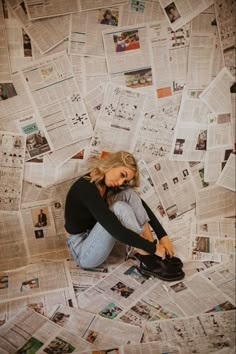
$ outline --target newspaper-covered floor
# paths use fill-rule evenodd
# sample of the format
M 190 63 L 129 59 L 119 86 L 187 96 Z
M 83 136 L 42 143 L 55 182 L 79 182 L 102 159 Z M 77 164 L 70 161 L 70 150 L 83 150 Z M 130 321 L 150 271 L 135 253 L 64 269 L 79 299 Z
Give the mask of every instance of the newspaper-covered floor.
M 0 354 L 22 353 L 155 354 L 235 354 L 235 185 L 236 132 L 235 127 L 235 55 L 236 3 L 230 0 L 108 0 L 78 0 L 60 1 L 0 0 L 0 301 Z M 168 282 L 142 275 L 139 270 L 139 264 L 131 252 L 127 258 L 126 245 L 117 242 L 108 259 L 99 267 L 89 270 L 79 269 L 67 249 L 64 225 L 65 196 L 73 182 L 87 172 L 88 160 L 119 150 L 127 150 L 133 153 L 138 163 L 141 182 L 137 192 L 149 206 L 165 229 L 174 246 L 176 256 L 182 258 L 185 277 L 182 281 Z

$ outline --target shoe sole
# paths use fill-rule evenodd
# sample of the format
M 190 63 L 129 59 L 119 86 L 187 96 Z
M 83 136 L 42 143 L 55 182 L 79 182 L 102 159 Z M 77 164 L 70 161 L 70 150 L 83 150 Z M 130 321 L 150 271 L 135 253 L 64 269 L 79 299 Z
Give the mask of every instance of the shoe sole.
M 167 281 L 171 282 L 181 280 L 185 277 L 185 273 L 182 271 L 180 275 L 170 279 L 171 278 L 166 278 L 159 275 L 155 273 L 147 271 L 148 270 L 144 270 L 140 268 L 139 269 L 140 273 L 144 275 L 149 276 L 155 277 L 161 279 L 159 280 Z

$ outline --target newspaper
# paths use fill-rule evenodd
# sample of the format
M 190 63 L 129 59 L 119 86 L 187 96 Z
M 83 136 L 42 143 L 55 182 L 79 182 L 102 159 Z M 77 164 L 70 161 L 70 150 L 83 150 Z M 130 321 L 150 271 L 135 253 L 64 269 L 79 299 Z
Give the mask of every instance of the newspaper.
M 166 21 L 166 19 L 161 7 L 160 6 L 159 1 L 151 1 L 145 0 L 147 1 L 140 2 L 129 0 L 128 4 L 124 4 L 122 7 L 122 14 L 120 26 L 127 26 L 136 24 L 145 23 L 156 21 Z
M 133 150 L 137 137 L 137 133 L 140 128 L 142 117 L 142 112 L 146 98 L 144 94 L 138 92 L 124 87 L 109 83 L 106 88 L 103 104 L 99 113 L 94 130 L 94 135 L 89 146 L 93 149 L 99 151 L 105 150 L 106 151 L 115 151 L 121 149 L 131 151 Z M 116 139 L 113 139 L 115 135 Z
M 3 325 L 12 318 L 24 311 L 25 309 L 29 308 L 42 315 L 48 317 L 50 316 L 50 314 L 55 306 L 55 303 L 59 303 L 66 306 L 76 307 L 77 305 L 73 289 L 69 288 L 65 288 L 65 289 L 53 291 L 53 292 L 35 296 L 33 295 L 25 298 L 9 301 L 4 302 L 0 304 L 0 326 Z
M 236 190 L 235 171 L 235 167 L 236 169 L 235 163 L 236 155 L 232 153 L 231 153 L 225 165 L 223 170 L 220 174 L 219 177 L 216 182 L 216 185 L 223 187 L 235 192 Z
M 27 309 L 19 314 L 8 322 L 6 325 L 1 327 L 0 332 L 0 348 L 1 352 L 6 353 L 13 354 L 17 352 L 22 352 L 30 350 L 39 353 L 51 353 L 55 348 L 59 348 L 59 350 L 66 350 L 71 352 L 76 349 L 87 350 L 93 346 L 80 337 L 73 335 L 69 331 L 62 328 L 55 323 L 49 320 L 45 317 L 30 309 Z
M 166 214 L 170 220 L 177 218 L 181 215 L 195 208 L 196 204 L 196 198 L 190 173 L 189 165 L 185 162 L 178 162 L 170 161 L 166 159 L 161 159 L 153 162 L 149 164 L 150 173 L 153 179 L 154 185 Z
M 201 93 L 199 97 L 209 106 L 210 110 L 216 113 L 221 114 L 228 113 L 231 111 L 231 107 L 230 88 L 234 81 L 233 77 L 225 66 L 211 82 L 207 88 Z
M 22 188 L 24 167 L 25 145 L 25 137 L 21 134 L 8 132 L 4 131 L 0 131 L 0 139 L 1 143 L 0 145 L 1 167 L 1 174 L 0 181 L 1 179 L 0 194 L 0 210 L 15 211 L 19 210 L 20 206 Z
M 204 180 L 207 182 L 215 182 L 217 181 L 226 165 L 228 159 L 233 150 L 232 148 L 228 149 L 225 149 L 220 148 L 216 149 L 210 150 L 206 152 L 205 161 L 205 169 Z M 234 173 L 229 177 L 233 178 Z
M 102 317 L 117 320 L 118 316 L 120 317 L 128 307 L 138 300 L 147 292 L 152 289 L 155 283 L 152 279 L 147 279 L 147 277 L 142 276 L 137 267 L 137 262 L 133 260 L 129 260 L 122 264 L 106 276 L 106 278 L 99 281 L 99 282 L 77 296 L 78 308 L 98 314 Z
M 164 321 L 154 321 L 147 324 L 144 334 L 144 342 L 154 342 L 159 343 L 163 342 L 170 345 L 174 345 L 174 347 L 179 349 L 181 353 L 186 354 L 197 352 L 202 353 L 218 353 L 215 349 L 226 349 L 226 353 L 232 353 L 235 348 L 234 342 L 235 336 L 233 329 L 235 319 L 234 315 L 234 311 L 228 311 L 226 312 L 219 312 L 199 315 L 181 319 L 172 319 Z
M 205 10 L 211 5 L 213 4 L 213 0 L 212 0 L 188 1 L 176 0 L 173 2 L 169 0 L 160 0 L 160 4 L 167 19 L 172 29 L 175 30 L 186 24 L 186 23 L 190 21 L 199 14 Z
M 209 112 L 208 106 L 198 98 L 199 90 L 192 90 L 185 87 L 179 111 L 175 128 L 174 136 L 172 141 L 172 145 L 170 153 L 170 160 L 181 161 L 203 161 L 205 156 L 207 145 L 207 120 Z
M 144 159 L 148 163 L 160 157 L 168 157 L 170 150 L 172 142 L 179 106 L 177 105 L 175 106 L 168 106 L 164 108 L 160 108 L 153 111 L 149 111 L 144 113 L 144 117 L 142 121 L 141 129 L 140 129 L 135 147 L 133 152 L 136 159 Z
M 90 312 L 86 312 L 82 310 L 60 305 L 59 304 L 50 317 L 51 321 L 68 330 L 75 336 L 79 336 L 88 342 L 99 348 L 109 348 L 113 346 L 125 344 L 132 344 L 140 342 L 143 332 L 143 330 L 135 326 L 117 321 L 112 324 L 110 320 L 97 315 L 96 316 Z
M 28 265 L 22 268 L 19 268 L 11 271 L 7 271 L 1 272 L 1 277 L 4 277 L 3 286 L 0 296 L 0 301 L 1 303 L 12 300 L 16 300 L 26 298 L 30 296 L 37 296 L 48 293 L 55 292 L 54 291 L 68 288 L 73 290 L 72 284 L 68 267 L 66 261 L 51 261 L 49 262 L 42 262 Z
M 236 299 L 235 290 L 235 266 L 234 262 L 225 262 L 208 269 L 201 274 L 209 280 L 226 295 L 230 298 L 231 303 L 235 304 Z
M 200 14 L 191 21 L 191 33 L 189 50 L 188 59 L 188 64 L 187 83 L 188 87 L 203 89 L 210 83 L 212 76 L 213 59 L 215 55 L 217 29 L 216 25 L 213 25 L 215 20 L 215 15 L 214 10 L 208 12 L 207 10 Z
M 221 221 L 216 220 L 207 222 L 208 221 L 201 221 L 201 223 L 197 223 L 193 222 L 191 226 L 190 242 L 191 246 L 189 255 L 191 259 L 195 260 L 199 260 L 221 262 L 227 262 L 235 256 L 235 220 L 228 219 L 224 219 Z
M 105 84 L 109 81 L 109 77 L 107 69 L 106 59 L 105 57 L 91 56 L 85 56 L 84 58 L 84 62 L 85 70 L 84 68 L 86 94 L 90 93 L 92 90 L 98 86 L 105 86 Z
M 29 20 L 26 7 L 25 2 L 21 0 L 7 0 L 7 4 L 9 8 L 13 13 L 17 20 L 20 24 L 24 30 L 31 39 L 34 44 L 42 54 L 47 52 L 64 40 L 69 34 L 69 15 L 46 19 L 33 21 Z
M 28 85 L 28 87 L 34 101 L 35 108 L 39 113 L 53 149 L 53 151 L 83 139 L 90 137 L 92 134 L 92 126 L 90 121 L 83 101 L 80 94 L 67 54 L 63 52 L 51 55 L 33 62 L 32 64 L 23 70 L 23 75 Z
M 213 149 L 216 148 L 221 148 L 232 147 L 233 143 L 232 138 L 232 126 L 230 114 L 229 113 L 227 114 L 211 114 L 208 119 L 207 136 L 207 150 Z
M 12 16 L 10 16 L 11 13 L 9 12 L 9 18 L 5 19 L 8 46 L 9 50 L 10 63 L 11 67 L 11 72 L 15 72 L 22 68 L 23 66 L 32 61 L 33 57 L 32 47 L 30 38 L 26 32 L 22 28 L 18 21 Z
M 153 78 L 155 95 L 158 100 L 158 107 L 171 105 L 168 101 L 171 97 L 172 101 L 172 105 L 179 103 L 183 88 L 186 82 L 188 49 L 189 43 L 189 24 L 176 31 L 171 30 L 171 29 L 165 21 L 149 25 L 149 32 L 151 48 L 151 53 L 153 72 Z
M 107 6 L 111 7 L 116 6 L 121 4 L 125 4 L 129 1 L 127 0 L 98 0 L 95 2 L 92 0 L 80 0 L 80 11 L 85 11 L 90 10 L 103 8 Z
M 50 0 L 45 3 L 40 2 L 40 1 L 25 0 L 25 4 L 28 16 L 30 20 L 42 19 L 43 18 L 63 15 L 79 11 L 79 1 L 77 0 L 70 0 L 65 3 L 63 0 L 56 1 L 54 0 Z
M 106 30 L 108 26 L 112 28 L 113 32 L 115 27 L 120 25 L 121 7 L 110 7 L 111 5 L 107 8 L 101 8 L 96 10 L 92 10 L 80 12 L 71 15 L 71 20 L 69 42 L 69 53 L 73 55 L 83 54 L 90 55 L 97 55 L 104 56 L 104 47 L 103 42 L 102 31 Z M 105 18 L 108 10 L 109 14 L 109 20 Z
M 61 167 L 62 165 L 75 155 L 78 156 L 78 161 L 83 160 L 84 156 L 83 155 L 84 148 L 89 144 L 90 140 L 91 139 L 84 139 L 81 141 L 79 141 L 73 144 L 60 149 L 54 151 L 47 155 L 57 168 Z
M 90 119 L 91 122 L 93 127 L 95 126 L 97 118 L 101 109 L 102 103 L 103 105 L 104 96 L 106 85 L 102 84 L 100 84 L 90 91 L 84 96 L 84 100 Z
M 148 39 L 148 26 L 139 24 L 135 26 L 127 26 L 115 29 L 107 29 L 102 32 L 104 44 L 107 66 L 110 79 L 120 85 L 126 86 L 133 89 L 137 89 L 143 91 L 149 91 L 153 83 L 153 73 L 151 63 L 150 53 Z
M 6 26 L 5 22 L 3 8 L 2 3 L 1 1 L 0 12 L 0 26 L 1 42 L 0 46 L 1 54 L 0 59 L 1 57 L 0 68 L 0 100 L 2 101 L 4 98 L 4 93 L 3 91 L 4 87 L 4 83 L 6 87 L 6 85 L 10 85 L 12 80 L 11 79 L 11 71 L 9 54 L 7 38 Z
M 224 60 L 226 66 L 233 76 L 235 77 L 236 72 L 235 71 L 235 14 L 236 8 L 235 3 L 230 1 L 214 0 L 214 5 L 216 14 L 216 18 L 219 29 L 220 40 L 221 48 L 223 52 Z
M 220 186 L 214 185 L 203 189 L 199 190 L 196 195 L 196 214 L 198 222 L 205 219 L 216 217 L 223 217 L 235 215 L 235 195 L 233 192 Z
M 23 230 L 22 226 L 19 212 L 10 213 L 4 211 L 0 211 L 0 246 L 1 250 L 0 259 L 0 271 L 19 268 L 26 265 L 28 261 L 28 254 L 29 254 L 24 241 Z M 11 237 L 8 236 L 10 233 Z
M 232 93 L 230 94 L 231 98 L 231 106 L 230 110 L 231 114 L 232 133 L 232 139 L 235 146 L 236 142 L 236 94 L 234 93 Z

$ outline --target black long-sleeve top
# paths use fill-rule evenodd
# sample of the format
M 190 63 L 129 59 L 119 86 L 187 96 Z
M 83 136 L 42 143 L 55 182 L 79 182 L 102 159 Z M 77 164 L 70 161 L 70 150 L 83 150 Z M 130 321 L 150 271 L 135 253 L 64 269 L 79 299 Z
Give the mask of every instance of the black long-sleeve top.
M 100 194 L 98 189 L 94 183 L 92 183 L 87 179 L 81 177 L 72 185 L 67 195 L 65 206 L 65 228 L 68 233 L 73 234 L 81 233 L 92 229 L 98 221 L 113 237 L 121 242 L 144 250 L 149 253 L 154 254 L 156 250 L 156 242 L 149 241 L 141 237 L 136 233 L 122 225 L 114 213 L 109 208 L 106 202 Z M 142 199 L 142 203 L 147 212 L 150 221 L 149 222 L 159 239 L 167 234 L 151 210 Z

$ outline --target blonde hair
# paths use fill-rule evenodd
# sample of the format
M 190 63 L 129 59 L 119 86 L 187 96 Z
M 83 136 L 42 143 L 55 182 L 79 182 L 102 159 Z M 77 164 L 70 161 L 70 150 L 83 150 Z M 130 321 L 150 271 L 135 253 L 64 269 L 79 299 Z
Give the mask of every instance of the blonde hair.
M 89 177 L 90 181 L 96 184 L 102 184 L 106 173 L 112 168 L 122 166 L 128 167 L 130 169 L 134 172 L 134 177 L 124 185 L 126 186 L 135 187 L 139 187 L 139 171 L 137 163 L 133 155 L 126 151 L 117 151 L 119 152 L 110 153 L 103 158 L 101 158 L 98 160 L 91 162 L 91 169 L 87 172 L 93 172 L 93 176 Z

